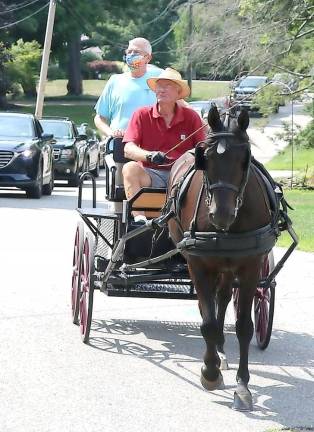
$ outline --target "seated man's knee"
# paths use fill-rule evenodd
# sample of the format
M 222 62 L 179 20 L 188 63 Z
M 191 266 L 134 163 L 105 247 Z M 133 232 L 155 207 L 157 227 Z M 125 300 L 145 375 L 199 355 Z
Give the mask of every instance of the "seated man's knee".
M 138 163 L 134 161 L 131 161 L 124 164 L 122 170 L 122 174 L 124 178 L 130 176 L 137 175 L 139 172 L 141 167 L 140 167 Z

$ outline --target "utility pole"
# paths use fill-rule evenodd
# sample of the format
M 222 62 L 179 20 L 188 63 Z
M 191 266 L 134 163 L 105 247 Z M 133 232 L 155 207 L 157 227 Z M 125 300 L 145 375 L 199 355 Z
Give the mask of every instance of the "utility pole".
M 189 15 L 188 20 L 189 18 L 188 25 L 189 42 L 188 57 L 188 61 L 187 74 L 188 84 L 192 93 L 192 58 L 191 60 L 192 54 L 192 40 L 193 20 L 193 13 L 192 4 L 190 1 L 189 6 Z
M 54 22 L 56 6 L 56 0 L 50 0 L 47 22 L 45 39 L 43 53 L 41 67 L 39 83 L 38 88 L 35 114 L 38 118 L 42 118 L 44 98 L 45 88 L 47 77 L 48 66 L 50 54 L 51 44 Z

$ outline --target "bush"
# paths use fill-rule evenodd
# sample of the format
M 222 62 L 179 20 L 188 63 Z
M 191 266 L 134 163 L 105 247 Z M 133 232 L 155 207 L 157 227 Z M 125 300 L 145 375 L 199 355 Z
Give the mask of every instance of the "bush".
M 94 60 L 92 61 L 87 63 L 88 68 L 92 71 L 95 77 L 98 77 L 99 74 L 107 76 L 113 74 L 122 72 L 121 71 L 121 67 L 119 63 L 115 61 L 103 60 Z
M 314 148 L 314 119 L 312 119 L 308 125 L 302 130 L 299 125 L 294 125 L 293 142 L 296 148 L 305 148 L 307 149 Z M 289 144 L 287 145 L 292 145 L 292 129 L 291 122 L 283 122 L 283 132 L 275 135 L 279 138 L 283 140 Z
M 50 64 L 48 68 L 48 80 L 50 80 L 65 79 L 66 77 L 66 72 L 57 64 Z
M 252 108 L 258 108 L 260 113 L 264 116 L 267 116 L 273 113 L 278 112 L 279 106 L 284 104 L 284 99 L 281 93 L 281 87 L 273 85 L 269 85 L 271 86 L 266 87 L 254 96 L 253 101 Z
M 314 148 L 314 119 L 312 119 L 310 123 L 296 136 L 295 140 L 295 144 L 300 147 L 309 148 Z
M 10 51 L 13 61 L 8 67 L 14 82 L 20 83 L 26 96 L 36 96 L 36 84 L 38 79 L 40 67 L 41 51 L 40 45 L 37 41 L 25 42 L 20 38 L 16 43 L 12 45 Z

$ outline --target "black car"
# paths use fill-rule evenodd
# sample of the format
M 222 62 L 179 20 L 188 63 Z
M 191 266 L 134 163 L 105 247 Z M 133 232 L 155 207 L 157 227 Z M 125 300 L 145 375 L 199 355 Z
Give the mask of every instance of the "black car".
M 79 126 L 77 126 L 79 133 L 87 136 L 87 139 L 90 144 L 94 143 L 93 142 L 98 144 L 99 150 L 99 165 L 102 169 L 105 165 L 105 155 L 106 155 L 104 143 L 101 141 L 97 131 L 89 126 L 88 123 L 83 123 Z
M 90 171 L 97 177 L 99 174 L 99 143 L 95 140 L 89 140 L 86 133 L 80 133 L 74 122 L 68 118 L 54 117 L 43 117 L 40 122 L 45 132 L 54 135 L 53 147 L 54 155 L 54 169 L 55 179 L 68 180 L 69 186 L 78 186 L 81 172 Z
M 255 76 L 247 76 L 242 78 L 238 81 L 236 83 L 233 94 L 233 102 L 240 110 L 240 107 L 244 108 L 248 110 L 252 110 L 253 106 L 252 101 L 255 94 L 261 88 L 269 81 L 267 76 Z M 257 107 L 254 108 L 256 111 Z
M 26 191 L 27 197 L 32 198 L 40 198 L 42 194 L 51 195 L 53 189 L 54 181 L 52 135 L 44 133 L 39 121 L 32 114 L 10 113 L 1 112 L 0 115 L 0 187 L 16 187 Z

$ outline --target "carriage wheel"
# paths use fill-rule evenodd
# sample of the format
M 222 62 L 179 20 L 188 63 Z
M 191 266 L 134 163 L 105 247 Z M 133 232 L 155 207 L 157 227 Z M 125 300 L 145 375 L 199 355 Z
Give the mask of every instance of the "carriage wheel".
M 80 327 L 81 336 L 84 343 L 88 343 L 90 331 L 92 315 L 93 304 L 94 288 L 93 276 L 94 270 L 94 247 L 95 241 L 93 235 L 89 232 L 87 232 L 85 238 L 83 247 L 83 251 L 81 261 L 81 274 L 80 297 L 79 305 Z
M 269 288 L 265 288 L 257 287 L 256 293 L 254 299 L 254 311 L 255 333 L 258 347 L 263 350 L 266 349 L 270 341 L 272 330 L 274 312 L 275 294 L 275 284 L 271 283 Z M 260 279 L 265 279 L 274 268 L 274 260 L 273 253 L 272 251 L 265 257 L 260 275 Z
M 74 324 L 78 325 L 79 323 L 78 317 L 79 313 L 80 284 L 80 280 L 81 260 L 83 246 L 84 226 L 82 222 L 78 222 L 75 237 L 73 256 L 72 275 L 71 303 L 72 309 L 72 320 Z

